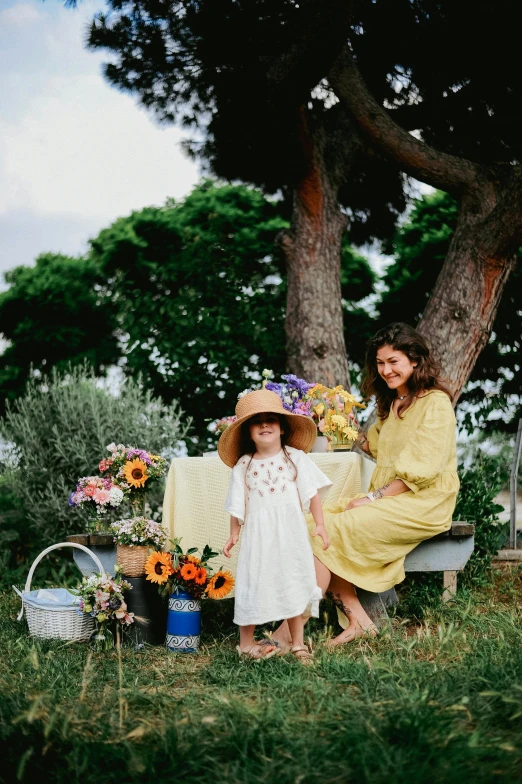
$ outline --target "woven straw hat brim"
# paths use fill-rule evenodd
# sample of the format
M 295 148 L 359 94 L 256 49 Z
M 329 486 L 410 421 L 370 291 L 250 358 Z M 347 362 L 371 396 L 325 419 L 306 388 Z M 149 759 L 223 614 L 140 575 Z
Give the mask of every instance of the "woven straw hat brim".
M 317 435 L 317 428 L 312 419 L 306 416 L 290 413 L 275 406 L 273 407 L 264 407 L 258 411 L 253 411 L 239 418 L 233 423 L 227 427 L 220 437 L 218 444 L 218 452 L 221 459 L 228 467 L 234 467 L 240 458 L 241 425 L 258 413 L 273 413 L 285 416 L 291 428 L 291 434 L 285 445 L 307 452 L 311 450 Z

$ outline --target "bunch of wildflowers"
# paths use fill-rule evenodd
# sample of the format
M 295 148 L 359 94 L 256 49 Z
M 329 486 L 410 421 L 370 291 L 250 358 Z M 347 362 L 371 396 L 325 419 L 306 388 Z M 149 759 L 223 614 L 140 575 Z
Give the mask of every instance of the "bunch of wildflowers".
M 114 483 L 110 477 L 104 478 L 96 476 L 80 477 L 75 491 L 73 491 L 69 497 L 69 505 L 74 507 L 85 506 L 90 507 L 97 516 L 104 515 L 109 511 L 118 508 L 124 499 L 125 494 L 118 484 Z
M 168 540 L 167 534 L 162 525 L 150 519 L 143 516 L 127 519 L 122 519 L 111 524 L 110 531 L 114 536 L 114 541 L 121 545 L 136 546 L 147 546 L 155 549 L 160 550 L 165 546 Z
M 157 481 L 165 475 L 167 468 L 167 461 L 162 457 L 145 450 L 120 444 L 111 443 L 107 446 L 110 456 L 101 460 L 99 467 L 100 473 L 109 477 L 124 490 L 141 490 L 148 489 L 151 483 Z
M 354 406 L 364 408 L 364 404 L 359 403 L 354 395 L 348 392 L 340 385 L 332 389 L 320 384 L 316 384 L 308 390 L 306 397 L 310 405 L 311 415 L 316 423 L 319 433 L 323 434 L 334 444 L 347 444 L 355 441 L 358 435 L 357 429 L 353 426 L 351 411 Z
M 283 383 L 277 383 L 270 381 L 266 383 L 265 388 L 276 393 L 281 399 L 284 408 L 291 413 L 307 416 L 311 416 L 311 406 L 307 398 L 308 391 L 316 385 L 305 381 L 292 374 L 282 375 Z
M 217 420 L 213 423 L 213 430 L 215 434 L 220 435 L 226 430 L 229 425 L 236 421 L 237 417 L 235 415 L 231 416 L 223 417 L 221 419 Z

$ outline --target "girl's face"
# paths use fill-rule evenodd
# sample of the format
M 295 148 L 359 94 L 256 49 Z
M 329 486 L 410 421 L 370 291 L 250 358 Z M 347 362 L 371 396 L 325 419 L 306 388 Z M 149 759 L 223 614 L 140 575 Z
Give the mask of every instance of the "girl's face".
M 379 348 L 376 355 L 377 370 L 390 389 L 396 389 L 399 395 L 407 394 L 408 390 L 407 383 L 418 363 L 412 363 L 406 354 L 399 350 L 395 349 L 391 346 L 386 345 Z
M 282 430 L 279 418 L 276 414 L 270 413 L 263 413 L 256 415 L 249 420 L 250 434 L 252 440 L 257 447 L 262 446 L 267 446 L 280 445 L 281 441 L 281 435 L 284 431 Z

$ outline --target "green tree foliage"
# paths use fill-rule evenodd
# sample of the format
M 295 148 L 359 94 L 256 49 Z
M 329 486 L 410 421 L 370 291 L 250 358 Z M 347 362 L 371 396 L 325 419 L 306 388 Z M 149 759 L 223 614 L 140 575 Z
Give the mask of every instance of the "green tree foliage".
M 95 261 L 82 258 L 73 258 L 57 254 L 44 254 L 38 257 L 34 267 L 18 267 L 6 273 L 5 279 L 10 288 L 0 294 L 0 332 L 8 344 L 0 358 L 0 397 L 3 408 L 7 399 L 13 400 L 22 393 L 31 374 L 39 379 L 52 368 L 63 369 L 70 364 L 77 365 L 87 360 L 98 373 L 117 361 L 119 353 L 114 312 L 109 302 L 101 299 L 99 291 L 103 278 Z
M 88 513 L 68 507 L 68 499 L 79 477 L 98 473 L 98 461 L 107 454 L 106 447 L 111 442 L 135 445 L 171 458 L 178 441 L 185 436 L 186 426 L 182 420 L 182 412 L 176 403 L 167 406 L 150 392 L 144 390 L 139 380 L 127 379 L 117 394 L 101 383 L 93 370 L 81 365 L 65 373 L 53 370 L 43 387 L 34 379 L 29 381 L 25 394 L 8 406 L 4 419 L 0 421 L 0 438 L 3 443 L 4 461 L 0 478 L 0 540 L 10 543 L 11 552 L 19 557 L 26 553 L 63 539 L 66 535 L 84 531 Z
M 284 333 L 285 275 L 282 254 L 276 241 L 277 233 L 288 225 L 281 214 L 281 204 L 268 201 L 259 191 L 243 186 L 218 186 L 209 181 L 195 188 L 183 202 L 167 204 L 165 208 L 148 208 L 117 221 L 92 241 L 90 258 L 103 270 L 108 279 L 106 295 L 117 312 L 121 329 L 126 335 L 124 371 L 129 375 L 141 373 L 147 386 L 166 400 L 179 399 L 185 411 L 194 419 L 194 431 L 201 439 L 206 433 L 205 421 L 233 413 L 239 391 L 259 379 L 261 370 L 268 366 L 278 375 L 285 371 L 285 337 Z M 354 304 L 371 293 L 375 277 L 367 261 L 346 245 L 343 251 L 343 293 L 349 346 L 361 362 L 362 342 L 353 322 L 369 331 L 369 317 Z
M 384 279 L 387 289 L 381 298 L 379 323 L 383 325 L 399 319 L 414 324 L 419 320 L 443 264 L 457 220 L 457 204 L 449 194 L 438 191 L 415 201 L 407 221 L 398 229 L 393 240 L 384 246 L 384 251 L 393 255 L 394 261 L 386 270 Z M 465 424 L 472 429 L 477 420 L 482 421 L 495 411 L 494 418 L 489 420 L 488 426 L 509 431 L 516 429 L 522 406 L 522 377 L 520 373 L 522 342 L 522 308 L 520 302 L 520 286 L 522 282 L 522 271 L 519 263 L 504 293 L 495 320 L 491 339 L 477 361 L 467 388 L 459 402 L 472 404 L 473 415 L 469 414 L 465 417 Z M 502 419 L 497 418 L 499 411 L 505 411 Z

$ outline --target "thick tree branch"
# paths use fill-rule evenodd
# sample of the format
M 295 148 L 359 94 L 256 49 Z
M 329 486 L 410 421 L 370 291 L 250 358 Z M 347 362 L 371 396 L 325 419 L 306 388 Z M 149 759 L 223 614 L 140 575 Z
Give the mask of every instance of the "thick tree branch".
M 381 107 L 368 90 L 356 65 L 349 49 L 346 45 L 333 66 L 328 76 L 329 83 L 341 102 L 352 114 L 362 131 L 371 141 L 373 145 L 393 160 L 408 174 L 432 186 L 449 192 L 458 193 L 475 184 L 480 177 L 481 166 L 468 160 L 441 152 L 418 140 L 394 122 L 387 112 Z

